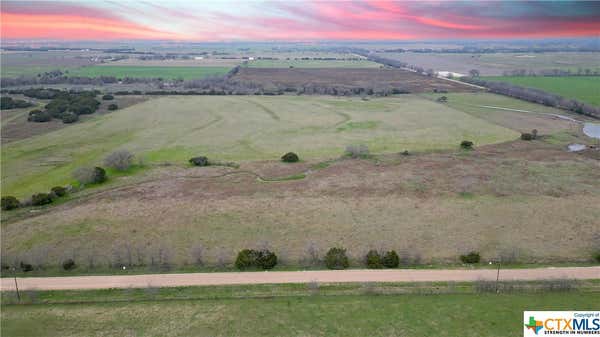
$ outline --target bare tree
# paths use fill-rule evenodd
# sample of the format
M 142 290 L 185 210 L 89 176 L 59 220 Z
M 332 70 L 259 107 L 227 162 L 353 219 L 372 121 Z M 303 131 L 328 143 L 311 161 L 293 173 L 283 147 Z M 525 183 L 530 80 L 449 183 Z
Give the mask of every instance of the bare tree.
M 319 251 L 320 250 L 317 244 L 313 241 L 312 241 L 307 244 L 305 251 L 306 253 L 305 261 L 306 259 L 306 264 L 309 266 L 314 266 L 318 264 L 319 264 L 320 260 Z
M 200 243 L 196 243 L 191 249 L 190 253 L 194 264 L 198 266 L 203 266 L 204 264 L 204 246 Z
M 104 165 L 107 167 L 122 171 L 126 170 L 130 168 L 133 162 L 134 158 L 133 154 L 126 150 L 117 150 L 107 156 L 104 160 Z
M 91 167 L 81 167 L 77 169 L 73 172 L 73 176 L 76 180 L 82 184 L 86 184 L 91 183 L 94 181 L 95 173 L 94 169 Z
M 479 70 L 475 69 L 471 69 L 469 72 L 470 76 L 473 77 L 479 77 L 480 75 L 480 74 Z
M 346 154 L 354 158 L 360 157 L 364 157 L 369 155 L 369 150 L 367 145 L 361 144 L 357 144 L 359 145 L 348 145 L 346 148 Z

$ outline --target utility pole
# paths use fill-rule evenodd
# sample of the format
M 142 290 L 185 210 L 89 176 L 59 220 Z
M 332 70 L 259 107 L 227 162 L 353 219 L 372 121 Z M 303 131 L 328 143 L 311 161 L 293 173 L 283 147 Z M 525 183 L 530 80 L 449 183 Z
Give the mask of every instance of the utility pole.
M 17 296 L 19 303 L 20 301 L 20 295 L 18 287 L 17 280 L 16 276 L 15 275 L 14 279 L 16 291 Z
M 497 271 L 496 286 L 496 293 L 499 293 L 499 277 L 501 262 L 501 260 L 499 260 L 498 263 Z

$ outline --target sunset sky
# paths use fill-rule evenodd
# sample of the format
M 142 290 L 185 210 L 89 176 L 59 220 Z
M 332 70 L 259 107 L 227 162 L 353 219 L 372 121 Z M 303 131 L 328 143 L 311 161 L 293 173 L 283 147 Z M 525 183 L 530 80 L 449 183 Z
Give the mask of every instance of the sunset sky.
M 84 40 L 138 40 L 225 41 L 391 40 L 532 38 L 600 36 L 600 2 L 587 2 L 565 1 L 560 2 L 472 1 L 399 2 L 379 1 L 189 1 L 182 0 L 155 1 L 1 1 L 1 35 L 3 39 Z

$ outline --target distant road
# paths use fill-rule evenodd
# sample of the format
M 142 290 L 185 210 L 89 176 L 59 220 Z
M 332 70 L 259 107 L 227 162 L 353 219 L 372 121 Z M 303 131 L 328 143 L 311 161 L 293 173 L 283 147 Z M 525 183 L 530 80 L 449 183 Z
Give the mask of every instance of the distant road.
M 210 273 L 162 274 L 100 276 L 45 277 L 16 278 L 20 290 L 53 290 L 127 288 L 164 287 L 214 285 L 306 283 L 312 282 L 327 283 L 377 282 L 416 282 L 496 280 L 498 270 L 492 269 L 419 270 L 407 269 L 382 270 L 297 271 L 285 272 L 232 272 Z M 500 269 L 500 280 L 540 280 L 564 278 L 569 279 L 600 279 L 600 266 L 595 267 L 572 267 L 550 268 L 516 269 Z M 15 278 L 2 278 L 0 290 L 5 291 L 15 291 Z

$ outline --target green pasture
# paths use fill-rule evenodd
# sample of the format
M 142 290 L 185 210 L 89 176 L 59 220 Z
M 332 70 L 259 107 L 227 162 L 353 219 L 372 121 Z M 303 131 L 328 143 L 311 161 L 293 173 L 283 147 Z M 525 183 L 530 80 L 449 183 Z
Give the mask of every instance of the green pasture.
M 227 73 L 231 69 L 227 67 L 180 67 L 158 66 L 121 66 L 95 65 L 69 70 L 69 76 L 84 76 L 88 77 L 111 76 L 119 78 L 129 77 L 134 78 L 152 78 L 175 79 L 181 78 L 185 80 L 203 78 L 209 76 L 221 76 Z
M 526 76 L 522 77 L 514 76 L 499 76 L 495 77 L 485 77 L 486 80 L 506 82 L 525 87 L 529 87 L 539 89 L 556 94 L 570 99 L 574 99 L 594 105 L 600 106 L 600 76 L 581 76 L 559 77 Z
M 219 161 L 277 160 L 284 152 L 295 151 L 303 158 L 330 158 L 342 155 L 346 146 L 353 144 L 366 144 L 372 153 L 455 149 L 462 140 L 469 139 L 479 145 L 501 142 L 518 138 L 518 132 L 487 122 L 455 108 L 412 95 L 389 98 L 380 98 L 364 101 L 358 98 L 310 97 L 284 96 L 273 97 L 235 96 L 178 96 L 157 98 L 42 135 L 2 145 L 2 194 L 22 197 L 70 182 L 72 170 L 87 165 L 101 165 L 104 157 L 116 149 L 126 149 L 145 159 L 145 163 L 164 163 L 185 164 L 191 156 L 203 155 Z

